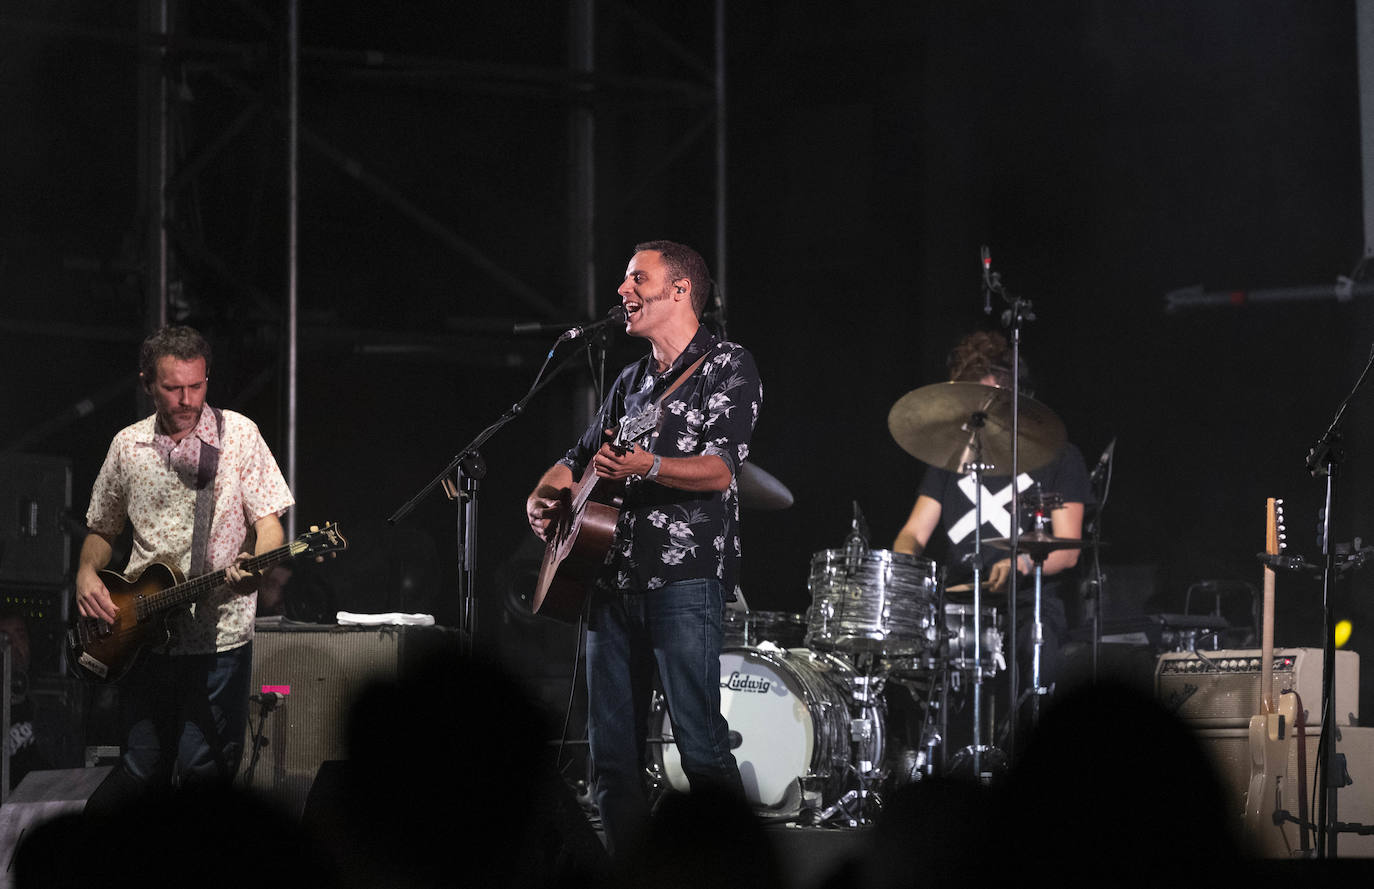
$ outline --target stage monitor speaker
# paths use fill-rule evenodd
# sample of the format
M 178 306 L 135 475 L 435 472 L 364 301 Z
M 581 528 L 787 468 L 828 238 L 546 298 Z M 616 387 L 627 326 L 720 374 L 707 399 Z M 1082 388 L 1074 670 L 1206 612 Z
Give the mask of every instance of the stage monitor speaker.
M 1338 726 L 1335 732 L 1336 751 L 1346 757 L 1346 769 L 1353 783 L 1337 791 L 1337 820 L 1345 824 L 1374 826 L 1374 727 Z M 1248 728 L 1197 728 L 1195 732 L 1216 770 L 1226 793 L 1228 811 L 1235 812 L 1237 825 L 1241 825 L 1251 771 Z M 1315 774 L 1320 727 L 1312 727 L 1305 734 L 1305 778 L 1299 781 L 1298 744 L 1288 744 L 1288 763 L 1283 781 L 1278 784 L 1278 806 L 1296 817 L 1300 815 L 1299 790 L 1305 791 L 1308 821 L 1314 820 Z M 1334 834 L 1338 857 L 1374 858 L 1374 835 Z M 1282 830 L 1296 852 L 1300 847 L 1298 826 L 1289 822 Z M 1315 837 L 1309 834 L 1309 844 L 1315 844 Z
M 374 681 L 397 678 L 426 653 L 444 645 L 457 645 L 461 632 L 451 628 L 402 626 L 367 627 L 259 622 L 254 642 L 252 691 L 256 697 L 275 690 L 283 696 L 274 708 L 265 711 L 262 704 L 251 706 L 240 781 L 275 800 L 294 816 L 299 816 L 322 762 L 347 758 L 346 737 L 348 712 L 358 695 Z M 254 764 L 254 737 L 260 726 L 264 743 Z
M 0 889 L 9 889 L 13 884 L 13 861 L 15 849 L 28 831 L 49 820 L 62 815 L 80 813 L 93 793 L 110 773 L 110 766 L 35 771 L 25 775 L 0 811 L 0 851 L 6 866 L 0 870 Z
M 1261 650 L 1257 649 L 1223 649 L 1203 652 L 1171 652 L 1159 656 L 1155 674 L 1155 695 L 1164 707 L 1194 727 L 1224 728 L 1248 726 L 1249 718 L 1260 711 Z M 1323 650 L 1315 648 L 1274 649 L 1273 688 L 1275 696 L 1286 689 L 1298 691 L 1309 727 L 1320 724 Z M 1337 650 L 1335 661 L 1334 687 L 1338 725 L 1357 725 L 1359 716 L 1359 655 L 1353 651 Z
M 62 584 L 66 579 L 70 568 L 70 538 L 65 524 L 71 504 L 72 478 L 70 461 L 65 458 L 30 454 L 11 453 L 0 455 L 0 581 L 19 583 Z

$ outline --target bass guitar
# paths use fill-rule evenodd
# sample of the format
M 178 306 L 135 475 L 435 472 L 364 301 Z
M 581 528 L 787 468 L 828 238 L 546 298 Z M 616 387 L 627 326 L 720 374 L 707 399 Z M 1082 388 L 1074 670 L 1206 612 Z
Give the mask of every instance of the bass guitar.
M 1296 691 L 1284 690 L 1275 701 L 1273 686 L 1273 643 L 1275 599 L 1275 570 L 1268 564 L 1264 564 L 1262 634 L 1259 712 L 1251 717 L 1248 732 L 1250 775 L 1243 814 L 1246 834 L 1252 839 L 1257 853 L 1265 857 L 1290 857 L 1294 849 L 1285 832 L 1285 823 L 1274 816 L 1284 811 L 1283 787 L 1288 775 L 1289 752 L 1301 706 Z M 1266 504 L 1266 555 L 1279 555 L 1283 550 L 1282 501 L 1269 498 Z
M 98 618 L 78 617 L 67 630 L 67 642 L 72 670 L 80 677 L 96 683 L 114 683 L 125 675 L 146 648 L 163 644 L 170 637 L 166 619 L 177 609 L 188 606 L 206 594 L 227 584 L 227 573 L 224 569 L 186 581 L 180 570 L 160 562 L 152 562 L 132 581 L 113 571 L 103 569 L 99 574 L 119 612 L 113 624 Z M 312 526 L 310 530 L 284 546 L 245 560 L 241 566 L 248 571 L 260 572 L 290 558 L 302 555 L 322 555 L 347 549 L 347 542 L 333 522 L 321 528 Z

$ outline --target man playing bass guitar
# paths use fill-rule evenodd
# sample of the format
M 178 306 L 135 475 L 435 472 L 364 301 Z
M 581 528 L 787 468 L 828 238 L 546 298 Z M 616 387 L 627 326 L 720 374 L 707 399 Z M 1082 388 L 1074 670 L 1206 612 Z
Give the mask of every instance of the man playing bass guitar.
M 685 773 L 693 788 L 712 783 L 742 795 L 742 784 L 720 707 L 719 664 L 724 604 L 733 599 L 740 555 L 737 474 L 745 458 L 762 399 L 760 379 L 750 352 L 714 336 L 699 322 L 711 285 L 706 263 L 695 250 L 667 240 L 638 244 L 618 291 L 627 314 L 625 332 L 649 340 L 650 354 L 622 370 L 597 416 L 579 442 L 545 473 L 527 500 L 527 520 L 536 534 L 549 542 L 566 527 L 568 492 L 590 464 L 601 482 L 626 482 L 609 549 L 591 585 L 587 641 L 588 733 L 596 800 L 612 855 L 623 856 L 634 844 L 649 814 L 644 784 L 645 736 L 655 666 L 660 678 Z M 647 429 L 632 440 L 606 443 L 607 435 L 621 428 Z
M 171 643 L 142 657 L 120 686 L 125 742 L 122 761 L 87 803 L 87 811 L 108 811 L 133 793 L 170 785 L 175 773 L 181 781 L 230 781 L 237 769 L 246 728 L 258 577 L 245 564 L 249 558 L 281 547 L 285 536 L 279 518 L 295 501 L 257 425 L 241 414 L 211 408 L 205 401 L 212 354 L 208 342 L 190 327 L 165 327 L 144 340 L 139 357 L 140 378 L 155 407 L 154 413 L 116 434 L 93 488 L 76 582 L 76 603 L 80 617 L 114 624 L 120 612 L 99 573 L 112 559 L 116 539 L 130 523 L 134 541 L 125 576 L 136 577 L 155 562 L 162 562 L 191 578 L 223 570 L 228 582 L 170 620 Z

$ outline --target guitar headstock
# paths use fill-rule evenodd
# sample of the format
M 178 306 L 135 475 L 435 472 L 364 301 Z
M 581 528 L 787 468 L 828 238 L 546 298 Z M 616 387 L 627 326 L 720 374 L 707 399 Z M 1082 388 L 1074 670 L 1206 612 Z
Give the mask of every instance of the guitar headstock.
M 1286 530 L 1284 526 L 1283 511 L 1283 500 L 1269 497 L 1266 502 L 1266 545 L 1265 552 L 1269 555 L 1279 555 L 1286 547 Z
M 312 525 L 309 531 L 301 533 L 289 546 L 292 555 L 309 554 L 319 556 L 344 550 L 349 544 L 338 530 L 337 523 L 329 523 L 321 527 Z
M 656 405 L 651 405 L 633 417 L 628 415 L 621 418 L 613 443 L 615 447 L 623 448 L 634 442 L 646 433 L 651 431 L 657 426 L 660 415 L 660 408 Z

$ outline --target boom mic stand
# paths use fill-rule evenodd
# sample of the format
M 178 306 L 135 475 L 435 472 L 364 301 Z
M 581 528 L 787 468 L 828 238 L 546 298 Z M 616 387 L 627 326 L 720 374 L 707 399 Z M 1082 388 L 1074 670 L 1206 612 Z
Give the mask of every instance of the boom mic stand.
M 1012 488 L 1011 507 L 1012 520 L 1009 537 L 1011 562 L 1008 597 L 1009 631 L 1009 701 L 1013 704 L 1009 710 L 1008 755 L 1017 753 L 1018 685 L 1019 678 L 1017 606 L 1020 523 L 1019 480 L 1019 454 L 1020 344 L 1022 323 L 1035 320 L 1031 302 L 1006 291 L 997 272 L 992 271 L 989 251 L 985 246 L 981 252 L 984 271 L 985 313 L 991 314 L 990 294 L 995 293 L 1009 306 L 1001 314 L 1001 323 L 1011 331 L 1012 359 L 1011 376 L 1012 403 L 1011 484 Z M 1042 633 L 1038 624 L 1033 627 L 1032 641 L 1038 640 Z M 1033 693 L 1040 696 L 1041 690 L 1036 688 Z M 1037 705 L 1032 712 L 1038 713 L 1038 696 Z
M 387 521 L 394 525 L 410 513 L 424 497 L 437 487 L 442 487 L 449 499 L 459 501 L 457 536 L 459 563 L 458 596 L 463 649 L 471 654 L 477 628 L 477 604 L 475 578 L 475 554 L 477 514 L 477 496 L 481 479 L 486 475 L 486 464 L 480 453 L 481 447 L 506 425 L 521 415 L 529 401 L 581 355 L 580 351 L 573 352 L 560 361 L 546 377 L 545 373 L 559 343 L 570 337 L 567 333 L 559 338 L 549 350 L 533 384 L 526 394 L 459 451 L 444 469 L 392 514 Z M 603 368 L 607 341 L 604 337 L 588 337 L 588 348 L 600 348 Z
M 1336 502 L 1336 480 L 1343 453 L 1340 447 L 1342 421 L 1348 405 L 1364 383 L 1374 365 L 1374 347 L 1355 385 L 1339 406 L 1331 423 L 1307 455 L 1306 468 L 1315 477 L 1325 476 L 1325 499 L 1320 528 L 1320 542 L 1323 558 L 1322 574 L 1323 624 L 1322 716 L 1316 771 L 1317 801 L 1315 816 L 1317 823 L 1317 858 L 1336 857 L 1336 841 L 1334 836 L 1330 838 L 1330 856 L 1327 849 L 1329 827 L 1336 823 L 1337 802 L 1334 785 L 1344 771 L 1333 768 L 1336 758 L 1334 741 L 1335 711 L 1334 678 L 1335 670 L 1334 621 L 1334 586 L 1336 575 L 1331 537 L 1332 518 Z

